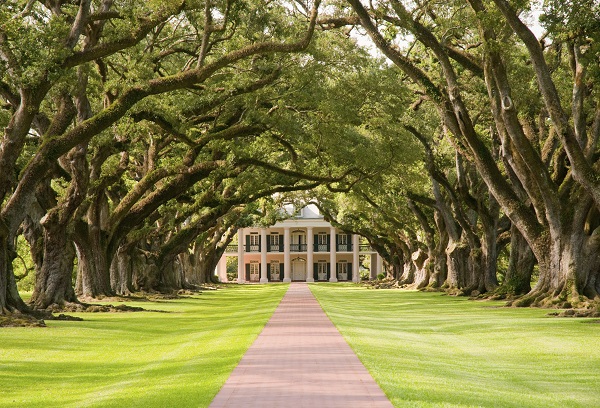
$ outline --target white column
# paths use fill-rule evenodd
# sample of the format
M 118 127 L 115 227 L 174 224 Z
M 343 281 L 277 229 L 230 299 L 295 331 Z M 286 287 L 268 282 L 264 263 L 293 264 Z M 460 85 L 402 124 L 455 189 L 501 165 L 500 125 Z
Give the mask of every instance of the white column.
M 360 260 L 359 255 L 359 235 L 355 234 L 352 237 L 353 252 L 352 273 L 353 278 L 353 282 L 360 282 L 360 274 L 359 276 L 360 271 L 359 264 Z
M 376 274 L 378 275 L 384 272 L 383 269 L 383 260 L 379 253 L 378 252 L 376 256 L 377 262 Z
M 307 260 L 306 264 L 307 272 L 306 270 L 307 275 L 306 280 L 308 282 L 314 282 L 314 263 L 313 256 L 314 244 L 313 227 L 307 227 Z
M 228 282 L 227 273 L 227 255 L 223 254 L 220 259 L 217 265 L 216 271 L 220 282 Z
M 266 228 L 260 228 L 260 243 L 261 255 L 260 278 L 260 283 L 267 283 L 268 281 L 267 272 L 268 274 L 267 267 L 267 241 Z
M 244 229 L 240 228 L 237 233 L 238 237 L 238 277 L 237 279 L 238 283 L 245 283 L 245 277 L 244 254 Z
M 289 227 L 285 227 L 284 230 L 284 277 L 283 282 L 291 282 L 291 265 L 290 246 L 291 242 L 290 237 L 290 231 Z
M 336 261 L 337 259 L 336 254 L 337 250 L 336 239 L 336 230 L 333 226 L 330 229 L 330 257 L 331 273 L 329 281 L 332 282 L 337 282 L 337 268 Z

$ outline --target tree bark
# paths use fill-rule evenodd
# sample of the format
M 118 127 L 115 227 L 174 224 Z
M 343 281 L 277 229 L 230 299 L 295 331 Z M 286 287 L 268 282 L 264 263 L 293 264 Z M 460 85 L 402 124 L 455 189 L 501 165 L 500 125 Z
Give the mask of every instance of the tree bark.
M 447 268 L 447 258 L 445 254 L 445 249 L 448 245 L 449 241 L 449 237 L 446 231 L 443 219 L 437 210 L 434 217 L 437 228 L 438 234 L 438 241 L 434 247 L 432 256 L 433 262 L 433 269 L 428 286 L 432 288 L 439 288 L 443 285 L 447 278 L 448 273 Z
M 412 251 L 408 242 L 401 241 L 397 244 L 402 253 L 402 257 L 403 261 L 401 266 L 402 270 L 400 277 L 398 279 L 399 283 L 403 285 L 410 285 L 415 283 L 415 265 L 412 259 Z
M 508 267 L 504 281 L 499 289 L 500 293 L 504 293 L 517 296 L 526 294 L 531 291 L 531 278 L 536 260 L 532 251 L 527 242 L 516 227 L 512 224 L 511 229 L 511 235 L 509 259 Z
M 0 314 L 9 314 L 16 311 L 28 313 L 29 309 L 19 295 L 13 270 L 12 263 L 16 256 L 14 248 L 14 238 L 9 234 L 8 229 L 0 219 L 0 269 L 0 297 Z
M 414 267 L 414 283 L 412 286 L 416 289 L 421 289 L 429 284 L 431 273 L 431 259 L 427 253 L 421 249 L 416 249 L 418 250 L 411 254 L 411 260 Z
M 55 304 L 61 306 L 67 303 L 78 301 L 74 292 L 72 278 L 74 264 L 75 252 L 69 235 L 66 230 L 66 226 L 58 221 L 56 213 L 50 213 L 42 222 L 44 232 L 43 239 L 43 262 L 37 270 L 35 285 L 31 300 L 31 303 L 35 309 L 45 309 Z
M 87 224 L 79 223 L 76 229 L 74 240 L 77 252 L 78 260 L 78 264 L 76 286 L 76 291 L 77 295 L 85 298 L 98 298 L 115 295 L 111 286 L 110 275 L 110 266 L 112 259 L 110 255 L 105 240 L 101 237 L 105 233 L 99 229 L 88 231 Z
M 133 265 L 131 253 L 132 249 L 134 246 L 130 244 L 122 244 L 119 248 L 111 263 L 110 272 L 111 288 L 118 296 L 129 296 L 134 292 L 133 285 Z

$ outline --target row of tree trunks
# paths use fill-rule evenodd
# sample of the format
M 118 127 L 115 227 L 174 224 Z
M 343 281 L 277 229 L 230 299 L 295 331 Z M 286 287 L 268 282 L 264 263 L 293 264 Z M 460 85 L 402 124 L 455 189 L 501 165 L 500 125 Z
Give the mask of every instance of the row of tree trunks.
M 446 45 L 445 34 L 436 31 L 437 24 L 429 25 L 398 1 L 383 12 L 391 15 L 383 17 L 356 0 L 347 0 L 377 47 L 408 76 L 433 104 L 443 122 L 446 135 L 457 151 L 466 155 L 502 210 L 529 245 L 538 263 L 540 278 L 536 286 L 518 303 L 525 305 L 585 304 L 587 300 L 599 299 L 597 277 L 600 266 L 597 223 L 587 231 L 583 221 L 600 207 L 600 184 L 598 180 L 597 142 L 600 119 L 594 92 L 589 91 L 593 81 L 586 68 L 591 62 L 582 57 L 589 37 L 583 30 L 580 38 L 563 42 L 555 37 L 556 45 L 569 50 L 570 58 L 560 59 L 520 20 L 519 13 L 508 0 L 481 1 L 468 0 L 471 14 L 479 24 L 479 30 L 471 32 L 483 44 L 481 56 L 469 53 L 457 57 Z M 409 32 L 435 58 L 440 78 L 421 68 L 420 62 L 407 57 L 386 40 L 377 23 L 383 20 Z M 506 282 L 516 294 L 526 290 L 530 264 L 524 245 L 515 238 L 514 258 Z M 514 90 L 523 79 L 512 66 L 516 63 L 513 51 L 517 49 L 525 54 L 536 82 L 531 95 L 541 95 L 541 104 L 534 106 Z M 469 269 L 462 260 L 467 255 L 458 250 L 467 246 L 452 231 L 452 225 L 446 225 L 451 235 L 449 254 L 462 253 L 448 258 L 449 285 L 462 285 L 461 274 Z M 474 94 L 470 84 L 480 78 L 489 91 L 485 103 L 491 107 L 490 133 L 482 129 L 481 112 L 474 107 L 472 98 Z M 484 281 L 476 286 L 489 291 L 494 285 L 491 268 L 493 253 L 488 239 L 485 250 L 490 253 L 483 256 Z M 516 48 L 496 46 L 501 38 L 506 38 L 507 29 L 520 44 Z M 502 159 L 489 147 L 489 140 L 495 133 L 500 138 Z M 566 75 L 556 79 L 554 63 L 563 64 Z M 572 101 L 562 97 L 558 90 L 572 86 Z M 538 130 L 531 127 L 532 118 L 540 124 Z M 523 262 L 524 270 L 515 271 L 518 262 Z M 501 25 L 490 24 L 491 19 L 503 21 Z M 468 247 L 479 249 L 469 239 Z M 468 80 L 460 76 L 469 71 Z

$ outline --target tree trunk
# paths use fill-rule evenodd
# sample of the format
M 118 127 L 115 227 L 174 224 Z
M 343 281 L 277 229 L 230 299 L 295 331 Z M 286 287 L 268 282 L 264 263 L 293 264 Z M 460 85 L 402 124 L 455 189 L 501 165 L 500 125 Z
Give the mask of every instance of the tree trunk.
M 182 262 L 184 279 L 185 283 L 189 285 L 201 285 L 205 283 L 212 283 L 212 277 L 219 259 L 215 260 L 216 254 L 214 248 L 209 247 L 205 247 L 196 243 L 193 248 L 193 254 L 187 253 L 180 254 L 180 258 Z
M 512 224 L 511 231 L 510 251 L 508 267 L 504 281 L 499 291 L 511 295 L 524 295 L 531 291 L 531 277 L 536 260 L 530 246 L 516 227 Z
M 441 288 L 447 278 L 447 257 L 445 253 L 445 249 L 448 245 L 449 239 L 448 233 L 445 229 L 443 217 L 436 210 L 435 217 L 435 221 L 437 226 L 438 236 L 438 240 L 430 256 L 433 260 L 433 267 L 428 286 L 432 288 Z
M 539 264 L 539 272 L 540 276 L 538 282 L 531 292 L 515 303 L 518 307 L 530 305 L 541 306 L 559 305 L 561 307 L 575 307 L 585 301 L 584 296 L 590 299 L 600 299 L 597 282 L 597 275 L 600 268 L 600 239 L 594 233 L 590 236 L 585 233 L 583 228 L 580 229 L 576 210 L 575 222 L 569 223 L 567 227 L 557 228 L 550 228 L 550 236 L 545 250 L 540 246 L 536 252 Z
M 446 249 L 448 273 L 448 275 L 446 282 L 444 286 L 454 292 L 458 291 L 458 292 L 462 293 L 462 289 L 466 288 L 466 280 L 469 273 L 469 263 L 470 249 L 463 241 L 451 241 Z
M 415 267 L 410 256 L 405 259 L 405 260 L 402 266 L 402 274 L 399 280 L 399 284 L 405 284 L 409 285 L 415 283 Z
M 467 261 L 467 275 L 462 287 L 459 287 L 465 295 L 476 296 L 480 294 L 484 287 L 484 272 L 485 266 L 483 253 L 481 247 L 470 247 L 470 249 Z
M 188 252 L 184 252 L 178 255 L 179 262 L 182 266 L 184 287 L 188 285 L 192 287 L 201 283 L 198 278 L 196 271 L 196 254 L 198 249 L 195 245 L 192 249 L 192 253 Z
M 419 249 L 411 254 L 411 259 L 414 266 L 414 283 L 413 285 L 415 289 L 421 289 L 429 284 L 430 278 L 430 261 L 429 255 L 424 251 Z
M 54 304 L 61 306 L 66 302 L 78 302 L 73 288 L 72 277 L 75 253 L 67 230 L 67 226 L 59 222 L 56 212 L 50 214 L 42 223 L 44 234 L 44 239 L 43 248 L 44 252 L 42 264 L 36 266 L 37 272 L 34 291 L 30 302 L 35 309 L 45 309 Z
M 158 285 L 158 269 L 155 264 L 154 257 L 147 251 L 140 247 L 140 243 L 135 247 L 135 251 L 130 252 L 131 257 L 132 273 L 132 285 L 135 291 L 153 291 Z
M 106 296 L 113 296 L 114 293 L 111 287 L 110 274 L 110 257 L 108 253 L 108 249 L 101 245 L 99 233 L 86 235 L 81 233 L 76 233 L 75 243 L 78 259 L 78 265 L 76 285 L 76 291 L 77 295 L 87 298 L 100 298 Z M 87 224 L 83 228 L 87 230 Z
M 415 266 L 412 259 L 411 255 L 412 251 L 408 243 L 402 242 L 398 242 L 399 249 L 403 255 L 402 257 L 403 261 L 401 266 L 402 270 L 401 275 L 398 279 L 399 283 L 403 285 L 412 285 L 415 281 Z
M 183 288 L 183 273 L 181 265 L 176 257 L 165 263 L 158 265 L 159 279 L 159 285 L 156 289 L 161 292 L 165 293 L 169 293 Z
M 110 271 L 111 287 L 116 294 L 122 296 L 128 296 L 132 294 L 133 290 L 133 267 L 132 258 L 130 253 L 132 246 L 128 244 L 124 245 L 121 245 L 111 263 Z
M 12 263 L 16 256 L 13 245 L 14 239 L 10 235 L 4 223 L 0 219 L 0 314 L 7 314 L 15 311 L 26 312 L 30 311 L 19 295 L 13 270 Z
M 196 259 L 198 260 L 196 267 L 197 269 L 197 275 L 200 283 L 213 283 L 215 269 L 219 261 L 219 258 L 216 251 L 213 250 L 208 253 L 204 254 Z

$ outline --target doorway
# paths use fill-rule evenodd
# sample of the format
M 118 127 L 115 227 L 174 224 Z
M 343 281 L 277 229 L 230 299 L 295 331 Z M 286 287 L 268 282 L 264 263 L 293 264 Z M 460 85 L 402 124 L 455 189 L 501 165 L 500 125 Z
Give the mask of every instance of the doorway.
M 305 259 L 297 258 L 293 260 L 292 265 L 292 280 L 295 281 L 306 281 L 306 263 Z
M 292 231 L 291 238 L 291 244 L 290 248 L 291 252 L 306 252 L 307 248 L 306 247 L 306 235 L 304 231 L 300 230 L 294 230 L 296 231 Z

